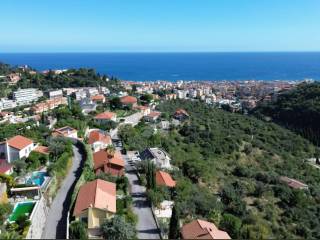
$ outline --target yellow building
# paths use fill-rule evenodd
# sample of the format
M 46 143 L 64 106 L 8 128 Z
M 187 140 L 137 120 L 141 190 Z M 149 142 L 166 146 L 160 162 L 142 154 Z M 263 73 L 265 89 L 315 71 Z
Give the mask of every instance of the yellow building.
M 101 236 L 100 227 L 104 220 L 112 217 L 116 212 L 116 185 L 113 183 L 98 179 L 97 180 L 89 182 L 81 186 L 78 194 L 73 215 L 75 216 L 76 220 L 78 220 L 86 223 L 88 227 L 88 236 L 91 238 Z

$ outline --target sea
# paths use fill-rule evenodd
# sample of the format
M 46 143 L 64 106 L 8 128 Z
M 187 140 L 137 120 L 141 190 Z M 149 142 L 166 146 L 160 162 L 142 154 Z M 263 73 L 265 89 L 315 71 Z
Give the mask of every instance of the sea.
M 267 81 L 280 80 L 286 80 L 291 81 L 309 79 L 320 81 L 320 52 L 256 52 L 246 53 L 242 52 L 232 53 L 215 53 L 212 52 L 208 53 L 0 53 L 0 62 L 21 66 L 22 65 L 27 65 L 38 70 L 80 68 L 80 67 L 93 68 L 101 74 L 105 74 L 109 76 L 114 76 L 122 80 L 133 81 L 155 81 L 159 80 L 174 81 L 182 80 L 187 81 L 195 80 L 202 81 L 225 81 L 248 80 L 263 80 Z

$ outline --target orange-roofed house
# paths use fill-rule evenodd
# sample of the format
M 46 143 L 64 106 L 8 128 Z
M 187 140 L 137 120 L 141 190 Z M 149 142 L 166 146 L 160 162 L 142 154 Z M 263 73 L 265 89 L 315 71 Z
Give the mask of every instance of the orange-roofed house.
M 182 239 L 231 239 L 231 238 L 227 232 L 220 230 L 212 223 L 207 221 L 201 220 L 198 219 L 184 225 L 180 230 Z
M 110 112 L 105 112 L 101 113 L 95 116 L 94 119 L 96 123 L 101 124 L 108 123 L 106 122 L 112 121 L 116 122 L 117 120 L 117 118 L 116 113 Z
M 156 174 L 156 184 L 159 186 L 165 186 L 170 188 L 174 188 L 176 186 L 176 182 L 174 181 L 169 173 L 162 171 L 157 171 Z
M 96 96 L 92 96 L 91 99 L 93 102 L 98 103 L 105 103 L 105 96 L 103 95 L 94 95 Z
M 123 176 L 124 174 L 124 168 L 125 164 L 121 154 L 119 151 L 115 151 L 114 155 L 109 154 L 106 150 L 102 150 L 98 151 L 93 154 L 94 165 L 94 169 L 96 174 L 103 172 L 107 174 L 111 174 L 113 176 Z
M 50 151 L 49 153 L 49 148 L 45 146 L 38 146 L 32 151 L 39 153 L 47 155 L 49 155 Z
M 102 131 L 96 130 L 94 130 L 90 132 L 88 136 L 88 144 L 90 144 L 92 148 L 93 152 L 96 152 L 106 148 L 108 146 L 112 145 L 112 140 L 110 136 L 101 132 Z
M 144 116 L 144 120 L 148 122 L 153 122 L 153 123 L 157 121 L 161 115 L 161 112 L 155 111 L 153 111 L 148 114 L 149 115 Z
M 59 136 L 64 137 L 76 139 L 78 138 L 78 131 L 75 129 L 71 127 L 67 126 L 63 127 L 58 129 L 56 129 L 52 132 L 52 136 L 57 137 Z
M 137 98 L 132 96 L 123 96 L 125 97 L 121 97 L 120 100 L 121 103 L 123 107 L 126 107 L 131 109 L 132 108 L 136 107 L 137 105 Z
M 150 115 L 151 110 L 149 106 L 145 106 L 140 105 L 136 106 L 132 109 L 140 111 L 143 115 L 144 116 L 148 115 L 149 113 Z
M 189 114 L 185 111 L 187 110 L 181 109 L 177 109 L 174 114 L 174 118 L 180 121 L 183 121 L 188 119 L 189 118 Z
M 101 236 L 100 227 L 104 220 L 113 217 L 116 212 L 116 184 L 99 179 L 92 181 L 87 183 L 81 186 L 76 200 L 75 207 L 73 212 L 73 216 L 78 220 L 83 222 L 87 224 L 88 229 L 88 238 Z
M 5 159 L 9 163 L 22 158 L 27 158 L 31 152 L 32 151 L 33 151 L 36 146 L 32 140 L 23 136 L 19 135 L 17 135 L 4 142 L 0 143 L 0 158 Z

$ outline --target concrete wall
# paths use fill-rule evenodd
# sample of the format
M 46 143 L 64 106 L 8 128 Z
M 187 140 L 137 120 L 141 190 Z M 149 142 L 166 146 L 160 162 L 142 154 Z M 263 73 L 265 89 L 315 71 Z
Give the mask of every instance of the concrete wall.
M 42 233 L 45 226 L 46 219 L 48 211 L 49 210 L 47 206 L 46 205 L 45 199 L 42 197 L 39 201 L 37 205 L 36 205 L 33 213 L 31 217 L 31 221 L 32 223 L 27 234 L 26 239 L 41 239 Z

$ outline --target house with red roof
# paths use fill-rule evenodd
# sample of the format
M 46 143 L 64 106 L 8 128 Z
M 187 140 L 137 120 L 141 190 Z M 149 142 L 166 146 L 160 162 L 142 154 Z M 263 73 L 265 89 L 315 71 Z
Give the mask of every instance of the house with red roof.
M 16 160 L 18 160 L 22 158 L 27 158 L 31 152 L 32 151 L 33 151 L 36 146 L 32 140 L 23 136 L 19 135 L 13 137 L 6 141 L 0 143 L 0 158 L 2 159 L 6 159 L 7 162 L 10 163 Z
M 117 120 L 117 118 L 116 113 L 110 112 L 105 112 L 98 114 L 94 117 L 94 121 L 98 124 L 102 124 L 106 123 L 110 121 L 112 121 L 116 122 Z
M 169 173 L 162 171 L 157 171 L 156 174 L 156 184 L 159 186 L 165 186 L 170 188 L 174 188 L 176 186 L 176 182 L 174 181 Z
M 120 100 L 120 101 L 123 107 L 132 108 L 133 108 L 137 106 L 137 98 L 132 96 L 123 96 L 125 97 L 121 97 Z
M 44 146 L 40 146 L 40 145 L 36 147 L 33 151 L 41 154 L 48 155 L 49 155 L 50 152 L 48 147 Z
M 281 176 L 280 178 L 280 182 L 281 181 L 286 184 L 291 188 L 296 189 L 308 189 L 308 185 L 303 183 L 302 182 L 295 179 L 290 178 L 285 176 Z
M 94 169 L 95 173 L 98 174 L 102 172 L 107 173 L 105 174 L 110 174 L 113 176 L 123 176 L 124 174 L 124 168 L 125 164 L 121 154 L 119 151 L 115 151 L 114 154 L 110 154 L 105 150 L 100 150 L 100 151 L 93 153 Z
M 59 136 L 62 137 L 77 139 L 78 137 L 78 131 L 75 129 L 69 126 L 66 126 L 58 129 L 56 129 L 52 132 L 52 136 L 57 137 Z
M 9 164 L 5 159 L 0 159 L 0 174 L 2 174 L 9 175 L 13 173 L 13 165 Z
M 186 120 L 191 116 L 185 111 L 187 110 L 181 109 L 177 109 L 174 114 L 173 117 L 178 120 L 180 121 L 184 121 Z
M 161 112 L 155 111 L 153 111 L 148 114 L 149 115 L 144 116 L 144 120 L 148 122 L 153 122 L 153 123 L 157 121 L 160 117 L 161 116 Z
M 116 184 L 106 181 L 99 179 L 92 181 L 87 183 L 81 186 L 77 197 L 73 214 L 76 220 L 84 222 L 87 226 L 87 230 L 89 238 L 101 236 L 100 227 L 104 220 L 113 217 L 116 212 Z
M 94 153 L 95 152 L 102 150 L 111 145 L 112 145 L 112 140 L 110 136 L 98 130 L 94 130 L 90 132 L 88 136 L 88 144 L 90 144 Z
M 105 103 L 105 96 L 100 94 L 101 95 L 96 95 L 91 97 L 91 100 L 95 103 Z
M 136 106 L 132 109 L 140 111 L 143 115 L 144 116 L 148 115 L 149 113 L 150 115 L 151 109 L 149 106 L 145 106 L 140 105 Z
M 227 232 L 218 229 L 213 223 L 206 221 L 198 219 L 197 219 L 183 226 L 180 231 L 182 240 L 183 239 L 231 239 L 231 238 Z

